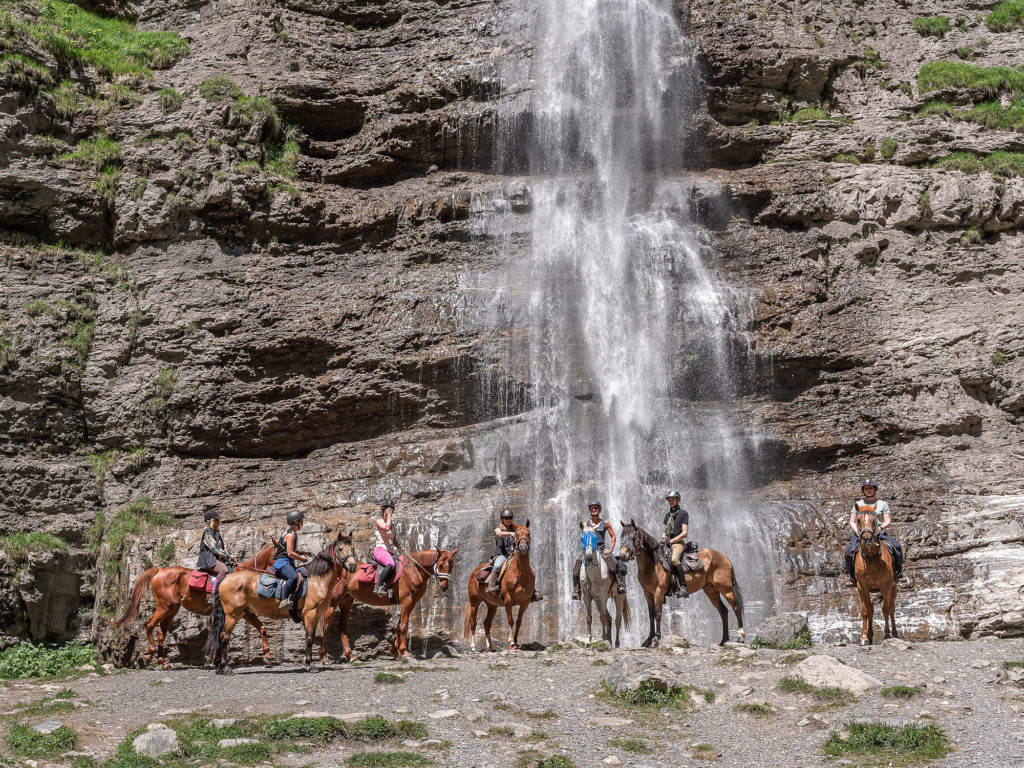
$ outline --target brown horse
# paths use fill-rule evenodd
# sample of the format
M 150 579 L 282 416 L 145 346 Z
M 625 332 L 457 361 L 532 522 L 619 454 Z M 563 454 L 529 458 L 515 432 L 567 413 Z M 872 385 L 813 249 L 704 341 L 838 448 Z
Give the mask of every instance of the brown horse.
M 530 541 L 529 520 L 523 525 L 517 525 L 515 529 L 515 551 L 500 583 L 500 597 L 486 593 L 486 583 L 478 579 L 478 573 L 488 565 L 484 563 L 476 567 L 470 576 L 468 584 L 468 603 L 464 611 L 464 638 L 472 638 L 471 649 L 476 652 L 476 635 L 477 615 L 481 602 L 486 603 L 487 609 L 484 621 L 484 631 L 487 651 L 493 650 L 490 633 L 493 620 L 499 606 L 504 606 L 509 626 L 509 650 L 517 650 L 519 634 L 525 612 L 533 597 L 535 590 L 535 575 L 529 560 Z M 518 612 L 513 622 L 513 606 L 518 606 Z
M 320 658 L 322 662 L 327 660 L 326 641 L 326 630 L 336 609 L 339 616 L 339 632 L 345 659 L 351 662 L 354 658 L 348 637 L 348 626 L 354 601 L 380 607 L 389 607 L 396 604 L 401 606 L 399 626 L 392 644 L 392 653 L 398 657 L 408 657 L 408 627 L 411 614 L 416 605 L 425 593 L 429 579 L 436 579 L 442 592 L 446 592 L 458 547 L 453 550 L 434 549 L 405 553 L 400 556 L 403 562 L 403 571 L 398 584 L 393 587 L 394 596 L 376 594 L 373 584 L 360 583 L 354 573 L 343 574 L 332 588 L 330 604 L 324 614 L 319 633 L 321 637 Z
M 857 516 L 856 521 L 858 530 L 859 546 L 855 561 L 855 576 L 861 603 L 862 631 L 859 645 L 864 646 L 872 644 L 874 607 L 869 593 L 874 590 L 881 592 L 884 623 L 884 638 L 897 637 L 894 610 L 897 589 L 893 560 L 888 548 L 882 545 L 879 539 L 880 530 L 874 515 L 866 512 Z
M 124 628 L 138 617 L 142 597 L 147 587 L 151 588 L 153 598 L 156 603 L 156 610 L 145 624 L 148 646 L 144 659 L 147 666 L 155 653 L 164 670 L 170 668 L 165 659 L 164 640 L 177 613 L 181 607 L 197 615 L 208 616 L 213 613 L 213 606 L 206 593 L 190 589 L 187 582 L 193 569 L 181 567 L 149 568 L 142 574 L 132 590 L 128 606 L 123 616 L 107 624 L 116 628 Z M 273 560 L 274 545 L 270 544 L 248 560 L 236 565 L 236 569 L 263 572 Z M 271 662 L 269 641 L 265 627 L 253 613 L 247 613 L 242 617 L 260 633 L 264 662 Z M 154 644 L 154 629 L 157 629 L 157 640 Z
M 671 583 L 669 572 L 662 566 L 656 554 L 661 544 L 632 520 L 623 524 L 619 559 L 627 561 L 637 558 L 637 574 L 648 605 L 650 626 L 649 635 L 641 645 L 645 647 L 656 647 L 661 641 L 661 621 L 663 605 Z M 716 550 L 703 548 L 697 553 L 704 564 L 704 570 L 685 573 L 686 588 L 690 594 L 703 590 L 718 611 L 722 621 L 722 644 L 729 642 L 728 612 L 720 597 L 725 597 L 737 617 L 738 633 L 741 642 L 745 636 L 742 614 L 742 599 L 732 564 L 728 558 Z
M 261 597 L 256 593 L 260 574 L 252 571 L 236 571 L 219 581 L 213 600 L 213 622 L 205 648 L 205 654 L 213 660 L 217 675 L 232 672 L 227 665 L 228 642 L 235 624 L 249 612 L 271 618 L 288 618 L 288 610 L 280 608 L 278 599 Z M 297 600 L 296 607 L 305 629 L 306 640 L 304 665 L 307 671 L 318 671 L 311 667 L 313 639 L 321 618 L 328 605 L 333 584 L 345 570 L 354 572 L 357 564 L 350 536 L 339 533 L 335 542 L 316 555 L 305 567 L 308 576 L 307 593 Z

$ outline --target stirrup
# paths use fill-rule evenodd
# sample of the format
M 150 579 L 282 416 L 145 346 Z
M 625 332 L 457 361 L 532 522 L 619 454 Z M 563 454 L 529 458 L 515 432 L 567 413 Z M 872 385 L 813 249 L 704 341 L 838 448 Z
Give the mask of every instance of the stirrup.
M 542 595 L 535 590 L 531 598 L 530 602 L 536 602 L 541 601 L 544 599 Z
M 616 593 L 620 595 L 626 594 L 627 591 L 624 585 L 620 582 L 616 582 Z

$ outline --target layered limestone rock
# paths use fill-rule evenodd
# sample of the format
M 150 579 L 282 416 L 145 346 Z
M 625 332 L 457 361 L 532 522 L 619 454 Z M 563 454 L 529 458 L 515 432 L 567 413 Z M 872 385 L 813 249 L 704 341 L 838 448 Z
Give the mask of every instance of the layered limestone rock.
M 316 522 L 305 548 L 324 544 L 327 530 L 353 530 L 365 555 L 371 514 L 382 496 L 399 497 L 399 526 L 410 548 L 461 548 L 452 593 L 432 591 L 415 620 L 417 652 L 456 631 L 470 568 L 487 553 L 496 510 L 527 495 L 530 399 L 528 371 L 496 367 L 495 348 L 525 333 L 513 323 L 499 339 L 487 322 L 488 280 L 527 243 L 531 180 L 516 178 L 521 159 L 495 148 L 528 141 L 532 7 L 484 2 L 214 1 L 201 4 L 131 4 L 126 12 L 146 28 L 179 30 L 190 53 L 146 78 L 106 79 L 89 66 L 74 74 L 75 107 L 55 97 L 57 75 L 33 88 L 8 78 L 0 89 L 0 308 L 0 532 L 47 530 L 70 543 L 69 554 L 33 553 L 0 593 L 0 621 L 9 635 L 56 639 L 86 628 L 125 662 L 140 653 L 139 628 L 112 634 L 102 620 L 121 610 L 132 582 L 151 564 L 193 564 L 204 510 L 221 509 L 230 548 L 250 555 L 296 506 Z M 908 551 L 914 587 L 899 600 L 900 627 L 917 637 L 1020 632 L 1022 409 L 1024 179 L 983 169 L 929 167 L 952 152 L 1018 151 L 1019 133 L 917 112 L 938 95 L 964 108 L 983 98 L 967 89 L 922 93 L 919 68 L 970 49 L 976 66 L 1011 65 L 1020 31 L 992 32 L 977 17 L 985 7 L 942 8 L 965 21 L 941 38 L 923 38 L 911 28 L 917 11 L 884 3 L 841 4 L 827 14 L 799 4 L 701 1 L 675 5 L 706 72 L 678 170 L 716 266 L 751 302 L 739 413 L 761 439 L 744 496 L 763 507 L 766 531 L 778 551 L 779 609 L 805 611 L 818 638 L 859 634 L 854 596 L 839 585 L 839 554 L 858 475 L 879 475 Z M 554 638 L 559 587 L 551 541 L 537 541 L 534 562 L 548 601 L 532 609 L 524 640 Z M 204 622 L 183 616 L 171 637 L 172 659 L 197 661 Z M 382 647 L 383 616 L 360 617 L 364 651 Z M 302 648 L 291 626 L 275 626 L 275 652 L 286 657 Z M 56 73 L 62 68 L 47 50 L 26 41 L 25 50 Z M 237 631 L 244 653 L 258 657 L 257 639 Z M 498 233 L 489 222 L 497 210 L 512 222 Z

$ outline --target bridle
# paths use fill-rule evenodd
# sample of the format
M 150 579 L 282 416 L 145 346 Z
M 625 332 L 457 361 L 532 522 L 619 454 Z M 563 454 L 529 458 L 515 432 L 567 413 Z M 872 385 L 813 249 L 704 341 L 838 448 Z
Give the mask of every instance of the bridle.
M 440 550 L 436 550 L 435 559 L 429 570 L 415 559 L 411 554 L 408 554 L 407 559 L 417 566 L 419 570 L 426 574 L 428 579 L 432 578 L 437 580 L 439 585 L 446 586 L 451 577 L 450 573 L 441 572 L 437 570 L 437 565 L 440 559 L 441 554 Z
M 525 553 L 529 551 L 530 547 L 530 540 L 527 528 L 527 533 L 522 535 L 517 532 L 515 540 L 515 547 L 518 552 Z
M 880 546 L 879 532 L 877 526 L 877 518 L 869 513 L 864 513 L 857 516 L 859 546 L 860 552 L 865 561 L 869 561 L 878 555 L 878 551 L 870 551 L 865 548 L 870 547 L 874 550 Z M 871 518 L 872 524 L 870 528 L 862 524 L 862 520 L 867 517 Z
M 336 541 L 331 547 L 331 558 L 332 564 L 347 569 L 347 565 L 350 559 L 358 565 L 358 560 L 355 556 L 353 551 L 351 550 L 339 561 L 337 557 L 337 550 L 338 544 Z
M 638 536 L 638 532 L 635 528 L 628 533 L 623 533 L 622 535 L 618 559 L 629 562 L 636 557 L 636 550 L 641 549 L 647 550 L 643 538 Z

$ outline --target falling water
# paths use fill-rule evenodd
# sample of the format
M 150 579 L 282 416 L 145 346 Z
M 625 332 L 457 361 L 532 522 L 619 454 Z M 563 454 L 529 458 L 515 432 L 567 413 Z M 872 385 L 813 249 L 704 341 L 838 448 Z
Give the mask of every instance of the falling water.
M 688 142 L 689 116 L 700 93 L 693 49 L 676 20 L 671 0 L 539 0 L 528 115 L 508 119 L 501 149 L 506 167 L 526 169 L 529 204 L 528 246 L 509 233 L 523 228 L 511 199 L 495 205 L 490 228 L 506 235 L 509 268 L 499 293 L 498 326 L 526 329 L 506 349 L 506 371 L 527 371 L 532 396 L 528 513 L 541 523 L 533 559 L 544 588 L 557 591 L 544 610 L 556 612 L 560 637 L 578 634 L 582 611 L 569 597 L 578 526 L 592 497 L 600 500 L 615 529 L 630 518 L 659 536 L 667 489 L 678 488 L 691 515 L 691 540 L 721 550 L 734 561 L 747 603 L 748 626 L 773 605 L 769 562 L 750 495 L 750 458 L 757 453 L 758 435 L 741 425 L 737 393 L 747 351 L 743 331 L 748 312 L 743 296 L 717 277 L 706 233 L 690 218 L 692 196 L 702 183 L 684 170 L 694 142 Z M 706 643 L 718 639 L 719 616 L 702 600 L 666 607 L 664 628 Z M 644 602 L 633 574 L 627 579 L 637 621 L 627 639 L 633 644 L 646 637 Z

